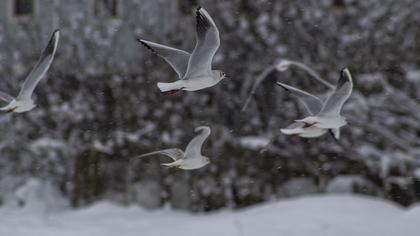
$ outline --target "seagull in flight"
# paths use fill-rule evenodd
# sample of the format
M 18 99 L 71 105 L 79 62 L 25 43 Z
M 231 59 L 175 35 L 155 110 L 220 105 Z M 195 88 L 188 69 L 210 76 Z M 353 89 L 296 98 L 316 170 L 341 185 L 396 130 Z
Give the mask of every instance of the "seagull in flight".
M 160 82 L 156 84 L 162 92 L 171 93 L 175 93 L 182 90 L 189 91 L 195 91 L 214 86 L 222 80 L 228 77 L 225 73 L 219 70 L 212 70 L 212 64 L 213 58 L 220 45 L 219 32 L 213 20 L 207 11 L 203 7 L 198 7 L 196 11 L 196 35 L 197 39 L 195 47 L 191 54 L 185 51 L 141 39 L 137 39 L 141 44 L 152 52 L 163 58 L 176 72 L 178 74 L 179 80 L 169 83 L 164 83 Z
M 0 99 L 8 103 L 9 104 L 5 106 L 0 108 L 1 111 L 20 113 L 32 110 L 36 106 L 33 101 L 31 97 L 37 85 L 43 77 L 49 68 L 52 62 L 58 45 L 59 37 L 59 30 L 55 30 L 52 35 L 46 47 L 42 53 L 37 63 L 25 80 L 17 97 L 15 98 L 8 94 L 0 91 Z
M 353 84 L 352 78 L 350 72 L 346 67 L 341 71 L 339 80 L 334 90 L 324 102 L 318 97 L 307 92 L 279 82 L 277 84 L 291 94 L 299 99 L 299 100 L 310 114 L 310 116 L 300 120 L 295 120 L 295 123 L 281 130 L 284 134 L 292 135 L 293 134 L 308 138 L 314 137 L 318 137 L 324 134 L 328 131 L 331 131 L 334 137 L 338 140 L 340 135 L 339 128 L 347 124 L 345 117 L 340 115 L 343 106 L 350 96 L 352 92 Z
M 195 132 L 199 134 L 191 140 L 187 146 L 185 152 L 183 150 L 176 148 L 166 149 L 158 151 L 147 153 L 134 158 L 136 159 L 148 156 L 160 154 L 170 157 L 174 161 L 169 163 L 164 163 L 161 165 L 168 167 L 176 167 L 181 169 L 188 170 L 198 169 L 203 167 L 210 163 L 210 159 L 202 155 L 201 152 L 202 146 L 205 140 L 207 139 L 211 132 L 210 128 L 206 126 L 200 126 L 195 129 Z
M 247 108 L 252 98 L 255 94 L 257 89 L 262 82 L 274 71 L 284 72 L 293 66 L 294 66 L 305 71 L 315 79 L 319 82 L 325 85 L 331 89 L 335 89 L 335 86 L 321 78 L 317 73 L 303 63 L 291 60 L 285 59 L 281 59 L 271 65 L 265 69 L 262 73 L 258 75 L 253 84 L 250 93 L 247 98 L 240 112 L 244 112 Z

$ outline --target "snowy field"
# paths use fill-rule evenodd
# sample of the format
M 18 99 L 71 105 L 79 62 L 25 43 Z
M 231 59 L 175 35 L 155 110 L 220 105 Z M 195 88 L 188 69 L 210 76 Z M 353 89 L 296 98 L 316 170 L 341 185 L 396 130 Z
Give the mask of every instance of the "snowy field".
M 166 209 L 153 211 L 147 211 L 137 206 L 123 207 L 106 202 L 102 202 L 88 208 L 79 210 L 71 210 L 58 213 L 45 214 L 26 209 L 6 208 L 0 208 L 0 236 L 68 236 L 72 235 L 85 236 L 99 235 L 104 236 L 130 236 L 168 235 L 197 236 L 203 235 L 214 236 L 243 236 L 248 235 L 271 236 L 309 236 L 385 236 L 420 235 L 420 206 L 414 206 L 408 209 L 404 209 L 391 203 L 378 199 L 352 195 L 316 195 L 268 203 L 234 212 L 226 210 L 206 215 L 194 214 Z

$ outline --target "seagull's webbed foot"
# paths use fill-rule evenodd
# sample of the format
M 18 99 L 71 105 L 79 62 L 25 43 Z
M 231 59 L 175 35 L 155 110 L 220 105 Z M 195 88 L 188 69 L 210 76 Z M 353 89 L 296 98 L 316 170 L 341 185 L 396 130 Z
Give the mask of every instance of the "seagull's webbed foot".
M 163 166 L 167 168 L 177 167 L 181 164 L 179 162 L 175 161 L 173 162 L 161 163 L 161 166 Z

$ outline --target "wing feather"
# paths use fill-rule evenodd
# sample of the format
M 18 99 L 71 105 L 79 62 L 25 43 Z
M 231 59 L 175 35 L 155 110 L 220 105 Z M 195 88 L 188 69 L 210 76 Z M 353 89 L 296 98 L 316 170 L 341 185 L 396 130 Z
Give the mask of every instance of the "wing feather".
M 317 115 L 322 116 L 335 116 L 339 115 L 344 104 L 348 99 L 352 93 L 353 83 L 351 75 L 348 69 L 346 68 L 345 68 L 341 71 L 340 76 L 338 82 L 334 91 L 327 99 L 319 114 Z
M 25 100 L 30 98 L 35 88 L 46 72 L 49 68 L 52 62 L 58 45 L 59 37 L 59 30 L 55 30 L 52 35 L 49 42 L 44 50 L 41 55 L 39 60 L 33 69 L 27 77 L 24 82 L 17 99 L 23 99 Z
M 186 148 L 185 155 L 186 153 L 185 157 L 188 159 L 191 158 L 195 158 L 199 156 L 201 156 L 201 152 L 202 146 L 204 142 L 210 134 L 211 132 L 210 128 L 206 126 L 200 126 L 195 129 L 196 133 L 198 130 L 200 133 L 190 141 Z
M 220 45 L 219 32 L 212 18 L 204 8 L 200 7 L 196 10 L 196 28 L 197 40 L 196 45 L 192 53 L 188 63 L 188 67 L 187 72 L 184 78 L 188 78 L 202 75 L 207 76 L 211 75 L 213 58 Z
M 283 83 L 277 82 L 277 84 L 289 93 L 294 96 L 298 98 L 298 99 L 304 106 L 311 115 L 313 115 L 318 114 L 321 110 L 322 106 L 322 102 L 319 98 L 314 95 L 302 90 L 296 88 L 285 84 Z
M 268 67 L 260 74 L 258 76 L 255 80 L 252 86 L 251 91 L 246 100 L 241 110 L 241 112 L 245 111 L 247 108 L 249 104 L 249 103 L 256 92 L 256 91 L 259 86 L 271 72 L 275 69 L 276 69 L 276 65 L 272 65 Z
M 176 148 L 172 148 L 170 149 L 166 149 L 152 152 L 144 154 L 141 155 L 133 158 L 133 159 L 137 159 L 153 155 L 164 155 L 169 157 L 175 161 L 183 158 L 184 156 L 184 152 L 180 149 Z
M 3 100 L 5 102 L 10 103 L 14 98 L 10 95 L 4 92 L 0 91 L 0 100 Z
M 139 42 L 145 47 L 162 58 L 175 70 L 179 77 L 179 78 L 183 78 L 187 70 L 188 64 L 189 58 L 190 60 L 190 55 L 188 52 L 167 46 L 140 39 L 137 39 L 138 43 Z

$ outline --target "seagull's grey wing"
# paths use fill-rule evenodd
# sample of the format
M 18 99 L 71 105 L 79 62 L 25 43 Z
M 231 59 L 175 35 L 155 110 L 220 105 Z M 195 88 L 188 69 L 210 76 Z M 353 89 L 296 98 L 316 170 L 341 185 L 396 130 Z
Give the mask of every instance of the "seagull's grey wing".
M 35 88 L 46 72 L 49 68 L 53 60 L 55 54 L 59 39 L 59 30 L 55 30 L 52 35 L 48 44 L 42 53 L 39 60 L 33 69 L 27 77 L 24 82 L 17 99 L 29 99 L 31 96 Z
M 280 71 L 284 71 L 288 69 L 289 67 L 293 65 L 305 71 L 319 82 L 332 89 L 334 89 L 334 86 L 326 80 L 322 79 L 320 75 L 308 66 L 305 64 L 300 62 L 289 60 L 283 59 L 277 64 L 276 68 Z
M 141 155 L 133 158 L 134 159 L 136 159 L 153 155 L 155 155 L 159 154 L 164 155 L 169 157 L 175 161 L 184 157 L 184 152 L 180 149 L 176 148 L 172 148 L 170 149 L 166 149 L 158 151 L 156 151 L 144 154 Z
M 317 97 L 307 92 L 288 85 L 287 85 L 283 83 L 277 82 L 277 86 L 278 85 L 284 89 L 289 93 L 298 98 L 298 99 L 305 107 L 311 115 L 313 115 L 317 114 L 321 111 L 322 105 L 322 101 Z
M 202 127 L 197 127 L 195 130 L 195 132 L 200 132 L 199 134 L 190 141 L 186 148 L 185 155 L 185 156 L 187 159 L 196 157 L 201 156 L 201 149 L 204 142 L 210 134 L 211 132 L 210 128 L 206 126 L 200 126 Z
M 205 9 L 200 6 L 196 11 L 196 28 L 197 40 L 196 45 L 193 51 L 189 60 L 187 72 L 184 78 L 188 78 L 192 76 L 198 76 L 203 75 L 207 76 L 211 75 L 212 65 L 213 58 L 220 45 L 219 32 L 213 20 Z
M 254 82 L 250 93 L 246 100 L 246 101 L 241 110 L 243 113 L 247 107 L 249 103 L 256 91 L 259 86 L 264 80 L 276 67 L 276 65 L 272 65 L 268 67 L 255 79 L 255 82 Z
M 10 95 L 4 92 L 0 91 L 0 100 L 3 100 L 5 102 L 10 103 L 14 98 Z
M 346 68 L 345 68 L 341 71 L 340 76 L 338 82 L 334 91 L 327 99 L 319 114 L 317 115 L 330 116 L 335 116 L 339 115 L 342 108 L 342 107 L 347 100 L 350 96 L 352 92 L 353 84 L 352 78 L 350 73 L 348 69 Z
M 187 52 L 174 48 L 159 44 L 144 40 L 140 39 L 137 39 L 138 43 L 139 42 L 148 49 L 162 58 L 175 70 L 179 77 L 179 78 L 183 78 L 187 70 L 188 64 L 188 62 L 190 58 L 190 54 Z

